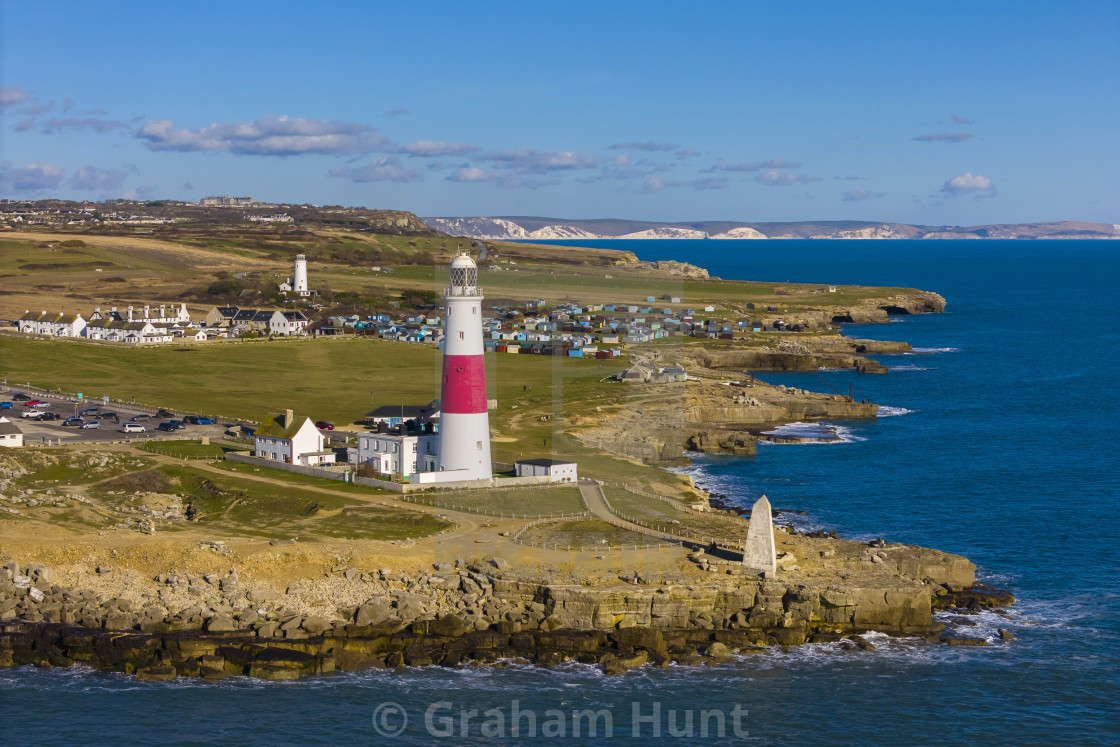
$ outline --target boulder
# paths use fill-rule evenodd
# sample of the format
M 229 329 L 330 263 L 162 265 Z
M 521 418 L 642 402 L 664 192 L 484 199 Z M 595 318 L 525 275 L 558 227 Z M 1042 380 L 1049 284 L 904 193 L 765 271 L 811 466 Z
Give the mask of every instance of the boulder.
M 388 619 L 391 613 L 391 605 L 388 599 L 382 598 L 374 598 L 359 606 L 355 613 L 355 623 L 360 626 L 376 625 Z
M 228 615 L 219 613 L 210 618 L 205 625 L 206 632 L 230 632 L 238 629 L 237 623 Z
M 301 627 L 312 636 L 317 636 L 322 635 L 325 631 L 333 628 L 332 624 L 324 618 L 317 616 L 306 616 L 302 622 Z
M 718 641 L 717 641 L 710 644 L 705 651 L 704 654 L 709 657 L 719 659 L 728 658 L 731 654 L 730 649 L 724 644 Z

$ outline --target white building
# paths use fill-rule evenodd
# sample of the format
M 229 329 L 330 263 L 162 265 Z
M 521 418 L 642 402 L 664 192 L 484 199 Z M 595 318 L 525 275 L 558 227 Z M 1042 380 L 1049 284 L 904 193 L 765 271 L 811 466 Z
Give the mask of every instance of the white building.
M 0 447 L 18 448 L 24 446 L 24 437 L 22 432 L 18 426 L 5 417 L 0 416 Z
M 59 313 L 49 313 L 45 311 L 38 313 L 28 311 L 18 320 L 19 332 L 57 337 L 81 337 L 88 323 L 79 315 L 70 315 Z
M 409 475 L 419 472 L 434 472 L 437 467 L 437 434 L 412 431 L 405 429 L 384 429 L 380 432 L 360 434 L 357 448 L 351 447 L 348 451 L 348 458 L 351 463 L 359 464 L 371 464 L 382 475 Z
M 283 292 L 293 292 L 304 298 L 311 295 L 315 292 L 308 288 L 307 260 L 305 255 L 301 254 L 296 256 L 294 263 L 293 275 L 284 282 L 279 285 L 279 290 Z
M 578 479 L 576 462 L 548 459 L 537 459 L 519 460 L 515 462 L 516 477 L 543 476 L 549 477 L 549 482 L 553 483 L 566 482 L 575 483 Z
M 269 320 L 269 332 L 274 335 L 297 336 L 306 336 L 309 319 L 301 312 L 297 311 L 274 311 Z
M 254 455 L 258 457 L 293 464 L 309 466 L 332 463 L 336 460 L 334 452 L 324 449 L 325 437 L 306 416 L 300 424 L 290 409 L 281 414 L 273 415 L 266 418 L 254 432 Z

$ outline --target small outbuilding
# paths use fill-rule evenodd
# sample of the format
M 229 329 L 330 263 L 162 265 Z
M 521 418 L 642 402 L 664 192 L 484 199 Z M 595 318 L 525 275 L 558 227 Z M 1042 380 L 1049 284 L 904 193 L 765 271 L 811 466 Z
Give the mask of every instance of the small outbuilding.
M 6 417 L 0 417 L 0 447 L 18 448 L 24 446 L 24 437 L 20 428 Z
M 544 476 L 549 477 L 549 483 L 559 483 L 563 482 L 574 483 L 578 480 L 576 462 L 542 458 L 538 459 L 519 460 L 515 462 L 515 472 L 517 477 Z

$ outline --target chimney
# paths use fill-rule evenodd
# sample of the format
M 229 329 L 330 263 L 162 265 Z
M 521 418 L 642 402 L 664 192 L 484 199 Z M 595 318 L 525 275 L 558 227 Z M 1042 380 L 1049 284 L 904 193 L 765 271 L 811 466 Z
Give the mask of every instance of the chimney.
M 160 308 L 160 319 L 165 318 L 165 309 L 166 309 L 165 305 L 161 305 Z
M 288 428 L 291 427 L 294 421 L 294 413 L 292 409 L 287 409 L 284 416 L 283 423 L 284 428 Z
M 128 308 L 127 317 L 128 321 L 132 322 L 133 318 L 133 310 L 134 312 L 133 306 L 130 305 Z
M 150 315 L 150 307 L 149 305 L 145 305 L 144 310 L 144 319 L 146 320 L 151 318 Z

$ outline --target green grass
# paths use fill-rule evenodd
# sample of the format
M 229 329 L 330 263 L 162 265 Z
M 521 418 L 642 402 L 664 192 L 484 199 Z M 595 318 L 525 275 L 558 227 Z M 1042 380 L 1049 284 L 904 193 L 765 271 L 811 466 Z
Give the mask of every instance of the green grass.
M 566 548 L 591 550 L 599 548 L 605 551 L 611 546 L 658 544 L 658 539 L 620 528 L 606 522 L 597 520 L 561 520 L 553 522 L 546 522 L 531 528 L 521 536 L 524 543 L 539 546 Z
M 139 445 L 140 449 L 152 453 L 175 457 L 181 459 L 222 459 L 227 451 L 234 450 L 234 447 L 229 447 L 213 443 L 203 444 L 199 441 L 148 441 Z
M 211 466 L 233 473 L 241 473 L 246 475 L 261 476 L 280 480 L 293 485 L 300 485 L 318 487 L 358 495 L 397 495 L 394 491 L 386 490 L 324 478 L 244 463 L 229 461 L 222 461 Z M 239 447 L 233 450 L 243 451 L 245 447 Z
M 81 485 L 90 484 L 132 471 L 150 467 L 153 463 L 145 458 L 124 456 L 118 453 L 108 454 L 110 461 L 104 468 L 98 464 L 103 455 L 96 452 L 73 452 L 62 449 L 44 449 L 32 451 L 12 451 L 3 455 L 16 461 L 28 473 L 13 480 L 14 485 L 23 488 L 41 488 L 55 485 Z
M 746 526 L 737 521 L 722 518 L 722 514 L 697 514 L 677 510 L 672 505 L 657 499 L 636 495 L 620 488 L 605 486 L 603 490 L 611 505 L 615 510 L 626 516 L 651 522 L 663 526 L 667 532 L 683 532 L 689 530 L 707 536 L 713 536 L 736 540 L 745 538 Z
M 122 476 L 105 484 L 100 498 L 109 504 L 127 505 L 134 492 L 168 492 L 182 496 L 192 522 L 162 528 L 170 532 L 190 528 L 210 527 L 217 533 L 274 538 L 301 537 L 320 537 L 385 540 L 427 536 L 451 525 L 430 515 L 402 508 L 363 505 L 358 499 L 309 491 L 294 487 L 266 484 L 229 475 L 218 476 L 188 467 L 164 466 L 159 468 Z M 117 495 L 108 495 L 109 490 L 117 491 Z
M 432 495 L 417 495 L 409 499 L 428 505 L 440 505 L 446 507 L 463 507 L 497 515 L 503 514 L 533 517 L 548 516 L 552 514 L 571 514 L 587 511 L 578 488 L 565 486 L 539 489 L 517 488 L 489 491 L 478 491 L 462 493 L 443 493 Z

